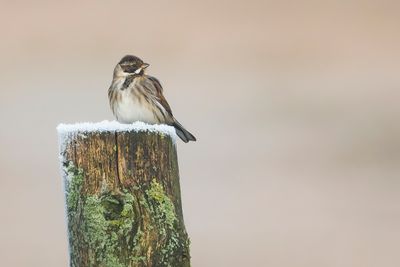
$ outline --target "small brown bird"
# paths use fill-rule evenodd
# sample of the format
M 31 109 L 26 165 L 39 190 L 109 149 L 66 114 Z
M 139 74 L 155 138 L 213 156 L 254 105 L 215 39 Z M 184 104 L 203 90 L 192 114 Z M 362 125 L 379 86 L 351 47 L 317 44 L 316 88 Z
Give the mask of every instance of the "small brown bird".
M 159 81 L 154 77 L 145 74 L 145 70 L 149 65 L 136 56 L 128 55 L 121 59 L 119 63 L 115 66 L 112 83 L 108 91 L 108 95 L 111 108 L 117 120 L 122 123 L 132 123 L 136 121 L 140 121 L 151 124 L 166 124 L 174 127 L 178 136 L 185 142 L 196 141 L 196 138 L 179 123 L 174 117 L 171 109 L 163 94 L 163 89 Z

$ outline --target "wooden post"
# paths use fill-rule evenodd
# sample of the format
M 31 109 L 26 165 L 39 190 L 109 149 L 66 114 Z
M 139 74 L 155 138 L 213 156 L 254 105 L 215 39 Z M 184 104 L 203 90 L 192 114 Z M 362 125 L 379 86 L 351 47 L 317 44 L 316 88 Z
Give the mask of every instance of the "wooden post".
M 70 267 L 96 267 L 160 266 L 183 267 L 190 266 L 189 239 L 184 226 L 181 201 L 177 156 L 174 129 L 164 125 L 147 125 L 141 122 L 130 125 L 125 125 L 114 122 L 104 122 L 95 124 L 59 125 L 60 150 L 65 190 L 69 240 Z

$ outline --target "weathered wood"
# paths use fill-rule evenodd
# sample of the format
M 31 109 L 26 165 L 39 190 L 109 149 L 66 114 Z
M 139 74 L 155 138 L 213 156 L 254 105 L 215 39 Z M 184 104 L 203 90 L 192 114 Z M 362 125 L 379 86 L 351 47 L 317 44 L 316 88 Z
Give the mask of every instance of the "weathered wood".
M 189 239 L 185 229 L 182 211 L 176 146 L 171 136 L 158 133 L 127 131 L 120 132 L 112 131 L 69 132 L 61 151 L 63 168 L 65 175 L 66 206 L 68 223 L 70 257 L 70 266 L 77 267 L 95 266 L 106 267 L 139 266 L 190 266 Z

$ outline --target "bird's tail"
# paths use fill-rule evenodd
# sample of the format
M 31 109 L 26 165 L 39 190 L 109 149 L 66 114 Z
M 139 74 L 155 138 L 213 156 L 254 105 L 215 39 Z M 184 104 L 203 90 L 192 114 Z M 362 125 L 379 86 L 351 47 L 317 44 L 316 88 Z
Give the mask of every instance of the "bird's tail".
M 177 134 L 182 140 L 182 141 L 186 143 L 190 141 L 196 141 L 196 138 L 188 131 L 175 119 L 172 125 L 175 129 Z

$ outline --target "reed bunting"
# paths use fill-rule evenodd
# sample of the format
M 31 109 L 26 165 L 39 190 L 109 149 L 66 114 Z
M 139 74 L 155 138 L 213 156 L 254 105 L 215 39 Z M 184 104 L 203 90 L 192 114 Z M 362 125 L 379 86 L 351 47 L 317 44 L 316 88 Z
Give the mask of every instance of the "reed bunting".
M 178 136 L 185 142 L 196 141 L 196 138 L 181 125 L 174 117 L 170 107 L 163 94 L 163 89 L 159 81 L 154 77 L 145 74 L 145 70 L 149 65 L 136 56 L 128 55 L 120 60 L 114 70 L 112 83 L 108 91 L 108 95 L 111 108 L 117 120 L 122 123 L 131 123 L 136 121 L 140 121 L 151 124 L 166 124 L 174 127 Z

